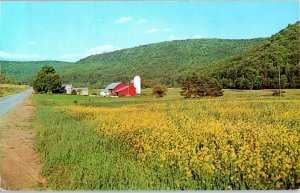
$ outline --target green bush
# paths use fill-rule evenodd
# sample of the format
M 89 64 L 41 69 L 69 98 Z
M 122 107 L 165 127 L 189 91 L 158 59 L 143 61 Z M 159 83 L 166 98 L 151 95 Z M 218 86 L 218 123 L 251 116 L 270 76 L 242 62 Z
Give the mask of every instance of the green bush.
M 221 96 L 223 95 L 222 86 L 216 79 L 207 77 L 200 77 L 200 79 L 196 73 L 192 73 L 192 75 L 186 77 L 182 82 L 181 90 L 181 95 L 185 97 L 185 98 L 189 98 L 193 97 L 193 98 L 209 96 Z
M 165 85 L 155 85 L 152 89 L 152 95 L 157 97 L 158 98 L 163 97 L 165 96 L 168 89 L 167 88 Z

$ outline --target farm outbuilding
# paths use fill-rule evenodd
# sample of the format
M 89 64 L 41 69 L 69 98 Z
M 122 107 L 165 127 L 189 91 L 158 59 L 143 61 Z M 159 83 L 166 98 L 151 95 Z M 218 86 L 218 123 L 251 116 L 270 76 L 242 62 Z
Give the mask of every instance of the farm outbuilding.
M 136 96 L 137 92 L 136 94 L 136 88 L 134 86 L 133 81 L 132 83 L 131 81 L 129 86 L 127 85 L 117 90 L 114 90 L 114 94 L 115 92 L 117 96 Z
M 62 88 L 64 92 L 65 93 L 71 95 L 72 93 L 72 91 L 76 91 L 77 95 L 82 95 L 87 96 L 89 95 L 88 90 L 88 88 L 75 88 L 70 84 L 64 84 L 63 86 L 62 84 Z
M 136 96 L 136 88 L 134 86 L 133 82 L 131 81 L 129 85 L 126 84 L 122 82 L 118 82 L 112 83 L 105 88 L 106 89 L 101 90 L 100 96 Z
M 101 90 L 100 95 L 103 96 L 134 96 L 141 95 L 141 77 L 139 76 L 135 76 L 133 80 L 130 81 L 129 85 L 125 83 L 121 82 L 117 82 L 109 84 L 106 88 Z
M 78 96 L 79 95 L 88 96 L 89 95 L 88 90 L 88 88 L 74 88 L 71 90 L 75 90 Z
M 62 85 L 62 88 L 66 94 L 71 94 L 72 90 L 72 88 L 73 88 L 71 84 L 69 85 Z

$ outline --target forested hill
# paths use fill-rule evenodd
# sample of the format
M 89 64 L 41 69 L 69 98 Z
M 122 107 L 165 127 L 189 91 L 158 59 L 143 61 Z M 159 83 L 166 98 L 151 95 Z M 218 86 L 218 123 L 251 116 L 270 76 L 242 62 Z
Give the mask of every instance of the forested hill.
M 17 81 L 18 80 L 14 77 L 12 77 L 1 72 L 0 73 L 0 84 L 18 84 L 21 82 Z
M 296 24 L 291 25 L 267 39 L 266 43 L 241 53 L 231 58 L 221 62 L 217 62 L 209 68 L 203 69 L 201 70 L 204 75 L 210 74 L 217 78 L 222 84 L 226 88 L 252 89 L 271 88 L 278 88 L 279 69 L 281 76 L 281 86 L 284 88 L 300 88 L 300 37 L 300 29 L 299 22 L 295 23 Z
M 6 74 L 16 78 L 19 81 L 23 83 L 28 84 L 32 81 L 36 74 L 42 67 L 46 65 L 50 65 L 54 67 L 58 72 L 60 68 L 71 65 L 73 63 L 68 62 L 54 61 L 29 61 L 25 62 L 13 61 L 0 61 L 1 68 L 2 72 L 6 73 Z
M 146 45 L 136 47 L 103 54 L 95 55 L 90 56 L 79 61 L 73 65 L 60 69 L 60 73 L 65 83 L 76 83 L 95 84 L 101 86 L 108 84 L 115 81 L 123 81 L 127 82 L 136 75 L 140 75 L 142 78 L 144 86 L 146 85 L 150 86 L 154 84 L 166 84 L 170 86 L 178 85 L 180 77 L 184 74 L 200 66 L 207 66 L 216 61 L 223 60 L 248 49 L 264 43 L 265 39 L 237 40 L 207 39 L 191 39 L 189 40 L 171 41 Z
M 280 68 L 281 80 L 281 84 L 283 88 L 300 88 L 300 78 L 299 55 L 300 51 L 299 22 L 298 22 L 280 31 L 269 38 L 242 40 L 206 39 L 197 39 L 170 41 L 140 46 L 133 48 L 125 49 L 109 53 L 93 55 L 74 63 L 55 61 L 14 62 L 0 61 L 2 68 L 2 72 L 17 78 L 21 82 L 29 83 L 35 75 L 37 71 L 47 64 L 53 66 L 62 77 L 64 83 L 68 83 L 76 85 L 93 85 L 104 86 L 115 81 L 122 81 L 127 82 L 136 75 L 141 75 L 143 86 L 151 86 L 155 84 L 165 84 L 169 86 L 179 86 L 181 78 L 194 71 L 205 76 L 209 75 L 218 79 L 225 88 L 253 89 L 268 88 L 278 88 L 278 76 Z

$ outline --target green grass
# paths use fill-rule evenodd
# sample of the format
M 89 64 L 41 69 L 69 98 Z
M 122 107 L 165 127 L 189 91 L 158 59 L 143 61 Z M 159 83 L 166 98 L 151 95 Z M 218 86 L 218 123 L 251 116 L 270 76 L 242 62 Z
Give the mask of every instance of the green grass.
M 122 97 L 118 98 L 102 97 L 91 97 L 72 95 L 61 95 L 35 94 L 34 97 L 37 107 L 37 111 L 35 119 L 36 138 L 35 139 L 36 149 L 43 164 L 43 170 L 42 174 L 48 179 L 51 188 L 55 190 L 93 190 L 97 189 L 106 190 L 165 190 L 169 189 L 165 182 L 158 176 L 156 171 L 150 168 L 143 163 L 137 161 L 136 155 L 128 153 L 129 151 L 125 149 L 122 142 L 116 143 L 96 133 L 93 129 L 89 127 L 86 121 L 82 120 L 75 120 L 65 115 L 56 113 L 52 110 L 63 105 L 74 104 L 75 100 L 77 105 L 102 106 L 120 106 L 128 104 L 149 102 L 154 100 L 161 101 L 169 100 L 176 96 L 176 92 L 172 92 L 166 97 L 162 99 L 157 99 L 151 96 L 151 89 L 144 90 L 146 95 L 138 97 Z
M 106 190 L 117 189 L 149 189 L 147 185 L 149 178 L 142 164 L 135 161 L 134 156 L 125 156 L 121 144 L 112 143 L 108 140 L 98 135 L 82 121 L 75 121 L 67 116 L 53 113 L 51 106 L 39 106 L 36 119 L 37 130 L 36 141 L 36 148 L 44 164 L 43 169 L 43 174 L 48 180 L 52 189 L 59 190 L 85 190 L 102 189 Z
M 21 85 L 5 84 L 0 84 L 0 97 L 2 97 L 18 93 L 22 92 L 28 89 L 29 87 L 26 85 Z
M 67 95 L 35 94 L 34 98 L 37 108 L 35 120 L 35 129 L 36 133 L 35 142 L 35 146 L 39 156 L 43 164 L 42 174 L 46 177 L 49 182 L 51 189 L 56 190 L 161 190 L 176 189 L 174 179 L 180 178 L 180 174 L 175 171 L 164 168 L 158 168 L 139 161 L 136 156 L 127 149 L 122 140 L 114 141 L 96 133 L 88 124 L 89 120 L 71 117 L 65 114 L 56 112 L 55 109 L 59 108 L 65 105 L 75 104 L 81 106 L 102 106 L 110 107 L 123 106 L 129 104 L 134 104 L 151 102 L 155 101 L 163 103 L 171 103 L 175 100 L 179 100 L 184 101 L 189 100 L 208 101 L 237 99 L 242 100 L 257 100 L 264 99 L 277 100 L 300 97 L 300 90 L 292 89 L 287 91 L 284 97 L 277 97 L 271 96 L 272 92 L 269 90 L 248 91 L 238 90 L 224 90 L 224 96 L 216 98 L 185 99 L 179 95 L 179 89 L 169 89 L 166 97 L 162 98 L 156 98 L 151 95 L 151 89 L 145 89 L 142 96 L 136 97 L 122 97 L 118 98 L 77 96 Z M 181 189 L 197 189 L 195 181 L 191 181 L 179 188 Z

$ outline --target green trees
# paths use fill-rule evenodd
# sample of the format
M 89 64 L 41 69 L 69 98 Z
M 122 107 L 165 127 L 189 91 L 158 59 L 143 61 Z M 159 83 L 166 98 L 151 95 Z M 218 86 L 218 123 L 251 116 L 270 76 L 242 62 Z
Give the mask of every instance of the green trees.
M 236 40 L 208 39 L 194 39 L 190 40 L 171 41 L 139 46 L 134 48 L 124 49 L 109 53 L 93 55 L 83 59 L 77 62 L 72 65 L 61 68 L 59 72 L 64 82 L 71 82 L 75 85 L 80 83 L 94 85 L 107 85 L 116 81 L 128 82 L 137 74 L 141 75 L 143 87 L 152 87 L 159 84 L 171 87 L 180 86 L 179 77 L 183 76 L 191 70 L 194 71 L 198 68 L 203 67 L 209 67 L 214 62 L 226 59 L 245 50 L 263 44 L 266 39 Z
M 222 96 L 223 94 L 222 87 L 220 83 L 215 79 L 206 77 L 201 77 L 199 78 L 196 73 L 192 73 L 192 75 L 186 77 L 182 82 L 181 90 L 182 88 L 181 95 L 187 98 L 195 97 L 214 96 Z
M 0 84 L 20 84 L 16 79 L 16 78 L 10 76 L 0 72 Z
M 69 66 L 73 64 L 74 63 L 69 62 L 53 61 L 1 61 L 0 59 L 0 65 L 2 69 L 2 73 L 3 72 L 8 75 L 17 79 L 17 81 L 21 82 L 23 84 L 31 84 L 35 78 L 36 74 L 43 66 L 48 65 L 49 65 L 55 68 L 57 72 L 59 72 L 61 68 Z
M 299 52 L 300 48 L 299 21 L 298 23 L 291 25 L 277 33 L 268 39 L 268 41 L 261 45 L 243 52 L 229 59 L 218 62 L 211 66 L 210 72 L 211 76 L 216 77 L 225 88 L 242 89 L 277 89 L 279 86 L 279 69 L 280 71 L 282 88 L 300 88 L 300 63 L 299 65 L 300 57 Z M 204 71 L 204 75 L 208 73 Z
M 33 87 L 36 92 L 52 93 L 52 91 L 56 89 L 60 89 L 62 85 L 61 82 L 61 78 L 56 73 L 53 67 L 51 66 L 46 65 L 39 71 L 36 78 L 33 82 Z
M 165 96 L 167 91 L 167 87 L 164 85 L 155 85 L 152 89 L 152 95 L 158 97 L 156 98 L 163 97 Z

